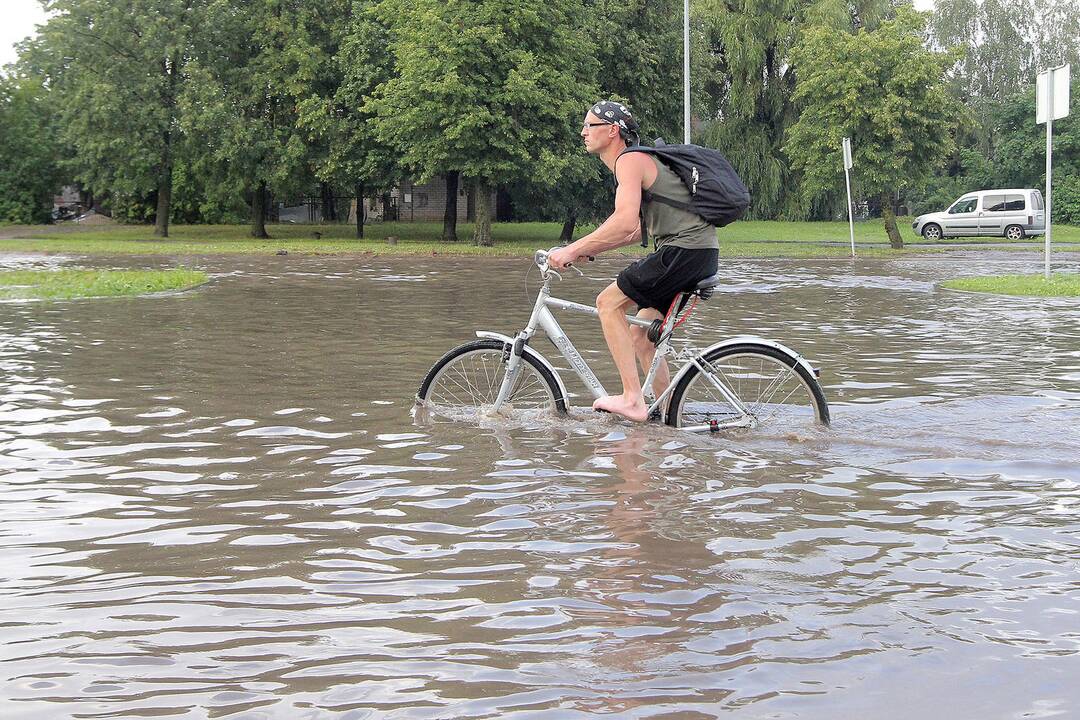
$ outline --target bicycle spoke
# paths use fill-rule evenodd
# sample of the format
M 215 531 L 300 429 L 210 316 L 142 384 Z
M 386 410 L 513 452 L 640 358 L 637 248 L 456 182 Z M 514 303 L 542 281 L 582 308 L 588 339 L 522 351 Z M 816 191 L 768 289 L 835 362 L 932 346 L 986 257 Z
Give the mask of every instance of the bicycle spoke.
M 464 352 L 445 363 L 432 379 L 427 389 L 426 398 L 433 405 L 449 409 L 476 410 L 494 404 L 505 378 L 504 348 L 487 347 Z M 507 405 L 514 409 L 553 409 L 555 404 L 552 386 L 525 357 L 519 361 L 517 377 L 506 398 Z
M 460 388 L 466 393 L 466 397 L 471 401 L 475 401 L 478 397 L 478 392 L 471 380 L 459 366 L 454 368 L 458 376 L 464 381 L 464 384 L 456 378 L 448 374 L 447 379 L 452 382 Z
M 788 366 L 785 371 L 778 374 L 768 385 L 763 392 L 759 391 L 755 405 L 758 406 L 769 404 L 773 395 L 778 391 L 783 383 L 794 375 L 794 370 Z M 798 387 L 796 384 L 778 403 L 782 404 L 788 400 Z M 761 375 L 764 376 L 764 367 L 762 367 Z M 759 388 L 761 383 L 759 379 Z
M 806 425 L 817 420 L 816 401 L 808 385 L 797 369 L 779 355 L 774 356 L 766 351 L 749 350 L 720 356 L 703 363 L 704 369 L 693 376 L 681 395 L 676 409 L 679 425 L 692 426 L 737 421 L 742 414 L 714 383 L 718 384 L 734 395 L 744 406 L 754 426 L 770 425 Z

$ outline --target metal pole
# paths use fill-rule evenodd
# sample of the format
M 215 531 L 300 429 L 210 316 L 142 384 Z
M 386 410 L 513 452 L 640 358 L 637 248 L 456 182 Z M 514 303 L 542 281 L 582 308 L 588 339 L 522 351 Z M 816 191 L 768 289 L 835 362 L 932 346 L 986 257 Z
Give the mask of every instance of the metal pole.
M 684 0 L 684 26 L 683 31 L 684 49 L 684 144 L 690 144 L 690 0 Z
M 850 182 L 849 169 L 845 166 L 845 178 L 846 182 L 849 220 L 849 227 L 851 247 L 851 254 L 854 259 L 855 256 L 855 249 L 853 225 L 853 209 L 851 197 Z
M 1050 274 L 1051 231 L 1052 233 L 1051 212 L 1052 126 L 1054 111 L 1054 69 L 1050 69 L 1047 74 L 1046 86 L 1047 92 L 1046 177 L 1045 213 L 1045 251 L 1044 276 L 1048 281 Z

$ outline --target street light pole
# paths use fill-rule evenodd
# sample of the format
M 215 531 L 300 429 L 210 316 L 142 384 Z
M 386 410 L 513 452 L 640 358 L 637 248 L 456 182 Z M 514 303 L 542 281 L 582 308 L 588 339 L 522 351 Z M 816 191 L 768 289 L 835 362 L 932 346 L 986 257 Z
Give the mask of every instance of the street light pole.
M 684 51 L 684 137 L 684 144 L 690 144 L 690 0 L 684 0 L 684 25 L 683 29 Z

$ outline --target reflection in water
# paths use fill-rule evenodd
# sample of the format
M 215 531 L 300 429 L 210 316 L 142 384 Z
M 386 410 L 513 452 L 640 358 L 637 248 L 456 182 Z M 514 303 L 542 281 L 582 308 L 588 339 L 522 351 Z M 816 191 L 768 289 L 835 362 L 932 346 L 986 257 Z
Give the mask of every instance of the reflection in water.
M 1080 324 L 1076 300 L 1029 301 L 939 291 L 932 282 L 958 274 L 1013 271 L 1023 259 L 1011 256 L 886 262 L 731 262 L 731 284 L 686 325 L 702 345 L 717 331 L 776 336 L 823 366 L 836 424 L 829 431 L 797 437 L 687 436 L 669 428 L 633 426 L 577 409 L 568 419 L 525 417 L 466 424 L 411 419 L 412 394 L 431 361 L 480 327 L 513 332 L 527 317 L 521 261 L 297 257 L 202 260 L 216 280 L 197 291 L 163 298 L 0 305 L 0 583 L 6 716 L 19 717 L 706 717 L 1070 717 L 1080 700 L 1074 685 L 1080 637 L 1076 631 L 1080 430 Z M 569 315 L 564 323 L 578 345 L 614 380 L 594 321 Z M 565 297 L 586 302 L 618 268 L 598 262 L 595 279 L 563 283 Z

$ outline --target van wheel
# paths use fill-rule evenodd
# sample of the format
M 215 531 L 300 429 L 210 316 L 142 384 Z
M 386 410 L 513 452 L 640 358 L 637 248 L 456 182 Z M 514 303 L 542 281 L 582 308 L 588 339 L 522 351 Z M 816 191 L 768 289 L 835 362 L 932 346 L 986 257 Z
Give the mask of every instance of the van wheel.
M 1022 240 L 1025 236 L 1024 229 L 1018 225 L 1010 225 L 1005 228 L 1004 236 L 1009 240 Z
M 929 223 L 923 227 L 922 234 L 925 239 L 929 241 L 936 241 L 942 239 L 942 231 L 939 225 L 933 223 Z

